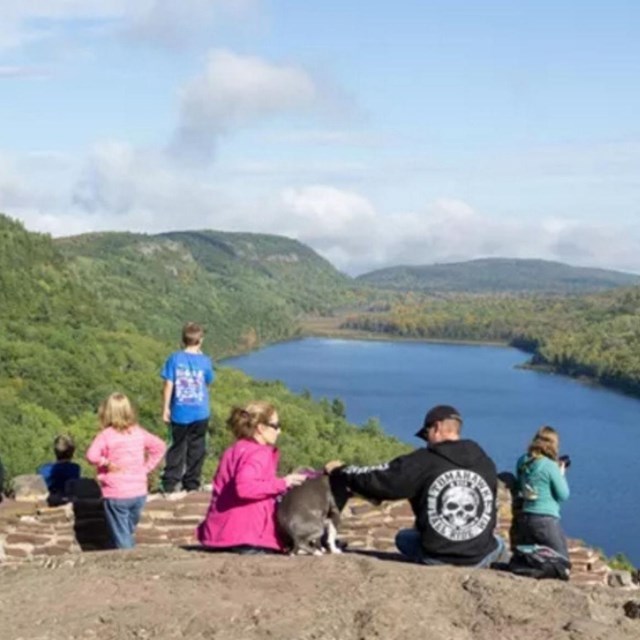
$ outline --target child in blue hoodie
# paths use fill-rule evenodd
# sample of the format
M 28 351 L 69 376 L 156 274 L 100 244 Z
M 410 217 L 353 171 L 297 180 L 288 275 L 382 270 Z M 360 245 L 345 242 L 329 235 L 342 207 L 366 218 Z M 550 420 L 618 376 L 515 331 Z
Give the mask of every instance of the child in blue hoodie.
M 64 434 L 60 434 L 55 437 L 53 444 L 54 455 L 56 459 L 55 462 L 50 462 L 40 465 L 37 470 L 38 474 L 43 477 L 49 492 L 48 502 L 53 506 L 68 501 L 67 488 L 67 481 L 80 478 L 81 472 L 81 467 L 76 463 L 72 461 L 75 451 L 75 445 L 71 436 Z

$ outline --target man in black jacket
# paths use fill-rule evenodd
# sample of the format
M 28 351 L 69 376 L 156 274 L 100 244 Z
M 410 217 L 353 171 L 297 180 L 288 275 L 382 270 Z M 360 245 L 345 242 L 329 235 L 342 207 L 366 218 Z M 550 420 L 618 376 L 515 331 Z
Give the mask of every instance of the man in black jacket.
M 331 470 L 331 483 L 336 493 L 343 493 L 345 488 L 364 497 L 377 500 L 408 499 L 415 515 L 415 528 L 398 531 L 396 543 L 399 550 L 413 561 L 425 564 L 447 564 L 486 567 L 499 558 L 505 547 L 503 540 L 495 535 L 497 477 L 495 464 L 475 441 L 460 439 L 462 419 L 457 409 L 447 405 L 437 405 L 427 412 L 423 426 L 415 436 L 428 441 L 428 446 L 380 465 L 369 467 L 341 466 Z

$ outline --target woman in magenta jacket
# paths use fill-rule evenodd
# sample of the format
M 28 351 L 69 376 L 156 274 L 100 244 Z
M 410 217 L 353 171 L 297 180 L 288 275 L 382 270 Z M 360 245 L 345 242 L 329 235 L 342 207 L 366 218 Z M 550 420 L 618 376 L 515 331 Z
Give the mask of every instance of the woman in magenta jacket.
M 277 476 L 279 453 L 275 446 L 280 430 L 278 414 L 270 403 L 255 401 L 242 408 L 233 408 L 227 423 L 236 438 L 236 443 L 224 451 L 214 478 L 211 502 L 205 520 L 197 527 L 197 537 L 201 544 L 211 548 L 242 553 L 254 553 L 284 550 L 276 532 L 275 512 L 277 496 L 285 492 L 288 488 L 302 483 L 307 476 L 295 473 L 282 477 Z

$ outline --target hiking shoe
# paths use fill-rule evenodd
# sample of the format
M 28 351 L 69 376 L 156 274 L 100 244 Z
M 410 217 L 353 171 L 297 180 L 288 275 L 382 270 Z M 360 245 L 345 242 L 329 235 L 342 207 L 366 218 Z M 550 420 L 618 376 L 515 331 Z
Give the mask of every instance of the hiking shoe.
M 160 491 L 163 498 L 170 501 L 174 501 L 179 500 L 185 497 L 188 492 L 183 490 L 179 490 L 177 491 Z

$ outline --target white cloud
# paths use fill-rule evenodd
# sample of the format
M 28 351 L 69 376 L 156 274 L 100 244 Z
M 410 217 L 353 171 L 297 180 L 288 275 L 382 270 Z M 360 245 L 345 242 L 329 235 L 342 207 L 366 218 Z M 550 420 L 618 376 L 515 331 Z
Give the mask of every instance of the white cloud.
M 73 191 L 73 203 L 88 213 L 93 214 L 100 211 L 116 216 L 129 213 L 134 205 L 136 193 L 141 185 L 148 178 L 151 168 L 143 174 L 137 175 L 138 163 L 135 150 L 128 144 L 117 142 L 108 142 L 97 146 L 91 154 L 80 178 Z
M 72 207 L 79 218 L 85 219 L 98 228 L 155 232 L 170 229 L 205 227 L 214 228 L 225 221 L 218 216 L 218 211 L 224 208 L 225 198 L 203 176 L 179 169 L 170 163 L 162 153 L 138 150 L 125 143 L 113 141 L 100 144 L 95 147 L 71 188 L 70 198 Z
M 22 46 L 34 41 L 55 36 L 66 25 L 73 23 L 80 29 L 94 29 L 94 22 L 105 22 L 111 25 L 114 33 L 122 32 L 132 39 L 162 46 L 183 46 L 189 43 L 195 34 L 207 29 L 219 19 L 226 16 L 238 19 L 243 19 L 255 12 L 262 0 L 6 0 L 0 4 L 0 49 Z
M 288 213 L 287 221 L 291 226 L 290 234 L 297 234 L 303 228 L 307 236 L 317 229 L 325 236 L 339 237 L 355 235 L 361 227 L 370 225 L 376 221 L 376 214 L 374 208 L 368 200 L 359 194 L 338 189 L 330 186 L 315 185 L 297 189 L 287 189 L 283 191 L 282 198 L 283 204 Z
M 46 75 L 50 72 L 45 69 L 37 67 L 23 65 L 0 65 L 0 79 L 20 78 L 27 77 L 41 77 Z
M 640 272 L 640 233 L 637 226 L 589 223 L 557 217 L 523 222 L 514 217 L 506 221 L 478 211 L 467 203 L 454 199 L 439 199 L 416 211 L 382 212 L 364 194 L 323 183 L 256 194 L 247 191 L 241 196 L 213 183 L 213 172 L 198 172 L 171 164 L 164 154 L 136 149 L 125 143 L 115 141 L 98 144 L 80 166 L 73 158 L 42 152 L 19 158 L 0 155 L 0 211 L 24 221 L 28 229 L 49 232 L 57 236 L 97 230 L 124 230 L 152 232 L 201 228 L 275 233 L 292 237 L 310 245 L 341 269 L 353 274 L 393 264 L 426 264 L 493 256 L 552 259 L 585 266 L 597 266 Z
M 390 265 L 461 261 L 481 257 L 507 257 L 552 259 L 585 266 L 597 266 L 640 272 L 640 233 L 623 226 L 589 224 L 584 222 L 541 219 L 536 222 L 521 223 L 514 219 L 504 220 L 479 213 L 462 201 L 442 198 L 418 212 L 382 214 L 362 196 L 329 188 L 316 187 L 310 189 L 285 191 L 282 195 L 284 228 L 296 228 L 289 234 L 314 247 L 340 268 L 353 274 Z
M 0 152 L 0 211 L 14 211 L 17 215 L 23 208 L 53 211 L 66 202 L 69 185 L 77 168 L 69 158 L 62 154 L 40 151 L 16 157 Z
M 132 3 L 125 0 L 48 0 L 44 2 L 40 0 L 3 1 L 0 5 L 0 49 L 21 46 L 53 35 L 60 26 L 71 21 L 112 20 L 121 20 L 130 16 Z
M 275 65 L 257 57 L 238 55 L 232 52 L 219 50 L 210 53 L 205 71 L 185 85 L 181 93 L 181 108 L 180 119 L 173 145 L 174 150 L 186 156 L 207 159 L 211 157 L 217 138 L 230 130 L 249 126 L 278 115 L 309 110 L 319 96 L 319 91 L 311 77 L 303 70 L 293 66 Z
M 253 14 L 259 4 L 258 0 L 146 0 L 133 18 L 127 30 L 127 35 L 132 39 L 171 48 L 180 48 L 192 44 L 199 34 L 203 33 L 228 17 L 236 19 L 245 19 Z
M 305 129 L 283 132 L 267 132 L 261 137 L 268 141 L 273 141 L 304 145 L 357 147 L 360 148 L 382 148 L 392 142 L 391 137 L 377 134 L 345 130 L 314 130 Z

